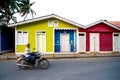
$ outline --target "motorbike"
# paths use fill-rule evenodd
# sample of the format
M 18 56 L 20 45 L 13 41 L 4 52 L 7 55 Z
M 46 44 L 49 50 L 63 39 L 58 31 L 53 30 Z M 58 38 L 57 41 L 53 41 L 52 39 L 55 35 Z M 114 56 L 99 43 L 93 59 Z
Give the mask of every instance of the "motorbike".
M 26 69 L 31 67 L 31 65 L 34 66 L 37 64 L 41 69 L 47 69 L 49 66 L 49 61 L 45 58 L 42 57 L 42 53 L 38 52 L 34 52 L 34 53 L 29 54 L 34 57 L 34 60 L 32 64 L 31 64 L 29 59 L 26 57 L 24 56 L 26 55 L 22 55 L 19 57 L 18 57 L 17 61 L 18 59 L 18 63 L 17 64 L 20 69 Z

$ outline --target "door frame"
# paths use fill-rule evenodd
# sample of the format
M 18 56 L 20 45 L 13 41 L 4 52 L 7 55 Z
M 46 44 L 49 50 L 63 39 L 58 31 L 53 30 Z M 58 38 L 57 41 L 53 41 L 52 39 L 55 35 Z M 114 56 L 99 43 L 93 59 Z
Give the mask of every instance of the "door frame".
M 69 51 L 67 51 L 67 52 L 70 52 L 70 49 L 72 49 L 70 48 L 70 34 L 69 33 L 62 33 L 60 34 L 60 52 L 62 52 L 61 47 L 62 44 L 61 43 L 62 38 L 61 39 L 62 35 L 68 35 L 69 38 Z M 65 52 L 66 52 L 66 51 Z
M 44 30 L 37 30 L 35 34 L 36 38 L 36 44 L 35 42 L 36 46 L 36 50 L 35 48 L 36 52 L 38 48 L 37 45 L 37 35 L 42 33 L 36 33 L 39 32 L 45 32 L 45 53 L 46 51 L 46 31 Z

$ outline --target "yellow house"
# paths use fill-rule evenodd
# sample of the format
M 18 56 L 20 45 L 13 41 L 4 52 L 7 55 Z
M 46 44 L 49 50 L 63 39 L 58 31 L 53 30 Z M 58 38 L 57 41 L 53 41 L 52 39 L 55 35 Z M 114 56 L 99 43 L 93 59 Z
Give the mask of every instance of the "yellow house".
M 45 54 L 57 53 L 62 52 L 62 53 L 71 52 L 77 52 L 77 45 L 78 29 L 79 27 L 83 27 L 82 25 L 67 19 L 54 14 L 50 14 L 52 15 L 48 15 L 37 18 L 32 19 L 16 23 L 8 25 L 10 26 L 8 27 L 14 27 L 15 29 L 15 53 L 18 54 L 24 54 L 25 48 L 27 43 L 30 43 L 31 47 L 30 48 L 32 52 L 37 52 L 35 51 L 43 52 Z

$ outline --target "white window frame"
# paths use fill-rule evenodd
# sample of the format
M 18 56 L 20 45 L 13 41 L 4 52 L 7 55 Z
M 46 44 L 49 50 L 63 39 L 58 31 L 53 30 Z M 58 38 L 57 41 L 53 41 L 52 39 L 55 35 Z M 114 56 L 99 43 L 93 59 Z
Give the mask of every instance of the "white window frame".
M 53 20 L 48 20 L 48 27 L 53 27 Z
M 17 34 L 16 35 L 16 44 L 19 45 L 24 45 L 28 44 L 28 31 L 22 30 L 16 31 Z M 20 34 L 18 35 L 18 32 L 22 33 Z M 18 37 L 19 35 L 20 35 L 19 40 Z M 26 34 L 27 35 L 24 34 L 25 32 Z M 21 42 L 20 43 L 20 41 L 21 41 Z
M 54 20 L 54 27 L 58 27 L 58 20 Z
M 58 20 L 48 20 L 48 27 L 58 27 Z

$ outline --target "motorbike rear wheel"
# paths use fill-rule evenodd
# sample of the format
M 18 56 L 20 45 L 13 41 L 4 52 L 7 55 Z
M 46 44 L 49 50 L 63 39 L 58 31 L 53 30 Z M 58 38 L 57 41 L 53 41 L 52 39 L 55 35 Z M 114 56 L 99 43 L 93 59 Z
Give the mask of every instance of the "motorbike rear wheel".
M 21 64 L 17 66 L 20 68 L 23 69 L 27 69 L 28 67 L 27 68 L 28 62 L 26 60 L 22 59 L 18 61 L 18 64 Z M 25 67 L 25 65 L 26 65 L 26 66 Z
M 47 69 L 49 66 L 49 61 L 46 59 L 44 58 L 39 61 L 38 62 L 39 67 L 42 69 Z

